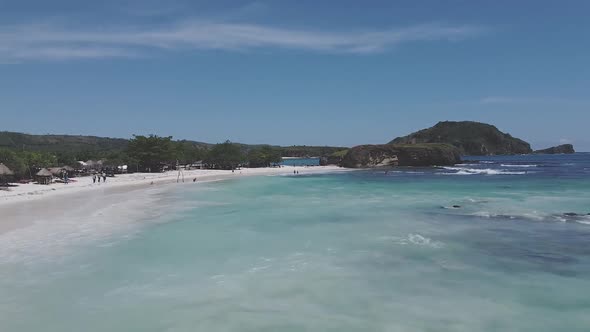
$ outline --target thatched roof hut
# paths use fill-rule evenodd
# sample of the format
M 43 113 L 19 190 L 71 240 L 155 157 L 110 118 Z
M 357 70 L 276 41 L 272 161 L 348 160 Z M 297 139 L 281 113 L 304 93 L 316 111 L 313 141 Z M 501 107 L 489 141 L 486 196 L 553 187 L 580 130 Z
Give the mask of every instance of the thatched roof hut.
M 2 163 L 0 163 L 0 176 L 14 175 L 14 172 L 12 171 L 6 166 Z
M 0 184 L 3 183 L 5 183 L 5 177 L 9 176 L 14 175 L 14 172 L 12 171 L 6 166 L 2 163 L 0 163 Z
M 63 171 L 63 168 L 61 167 L 51 167 L 53 168 L 48 168 L 48 171 L 54 176 L 60 176 Z
M 43 168 L 38 172 L 37 171 L 36 176 L 41 176 L 45 177 L 49 176 L 50 177 L 52 176 L 52 172 L 49 170 L 45 168 Z
M 38 172 L 36 174 L 37 180 L 39 184 L 50 184 L 52 179 L 53 174 L 52 173 L 51 171 L 45 168 L 43 168 Z

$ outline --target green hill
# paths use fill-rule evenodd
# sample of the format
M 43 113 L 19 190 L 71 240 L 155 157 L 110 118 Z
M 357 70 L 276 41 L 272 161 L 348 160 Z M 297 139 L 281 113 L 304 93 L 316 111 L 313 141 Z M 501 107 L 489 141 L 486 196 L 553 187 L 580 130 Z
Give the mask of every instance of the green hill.
M 2 131 L 0 134 L 0 148 L 21 151 L 21 150 L 45 152 L 60 154 L 78 154 L 83 153 L 90 158 L 96 154 L 100 155 L 106 153 L 115 153 L 124 151 L 127 147 L 129 139 L 74 135 L 35 135 L 13 132 Z M 317 146 L 289 146 L 285 147 L 273 146 L 281 150 L 282 157 L 298 157 L 325 156 L 347 148 L 341 147 Z M 181 143 L 202 149 L 209 149 L 215 144 L 194 141 L 182 140 Z M 254 148 L 261 147 L 261 145 L 238 144 L 244 153 Z
M 444 143 L 450 144 L 458 148 L 462 155 L 498 155 L 527 154 L 532 152 L 530 144 L 520 139 L 512 137 L 511 135 L 500 131 L 495 126 L 483 123 L 468 121 L 456 122 L 450 121 L 438 122 L 435 126 L 430 128 L 421 130 L 406 136 L 397 138 L 390 142 L 390 144 Z
M 32 135 L 28 134 L 4 131 L 0 133 L 0 148 L 6 148 L 14 150 L 22 150 L 37 151 L 57 153 L 67 152 L 106 151 L 122 151 L 127 147 L 128 139 L 113 138 L 109 138 L 90 136 L 64 135 Z

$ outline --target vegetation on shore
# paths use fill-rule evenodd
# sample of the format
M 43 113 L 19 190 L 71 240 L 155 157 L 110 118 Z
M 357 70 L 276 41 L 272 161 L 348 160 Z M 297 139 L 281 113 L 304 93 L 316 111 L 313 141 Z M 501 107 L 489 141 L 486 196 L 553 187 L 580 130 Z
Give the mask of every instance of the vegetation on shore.
M 450 144 L 458 148 L 462 155 L 497 155 L 528 154 L 532 152 L 530 144 L 507 133 L 503 133 L 494 126 L 488 124 L 470 121 L 443 121 L 430 128 L 424 129 L 403 137 L 399 137 L 391 141 L 390 144 L 442 143 Z
M 108 138 L 89 136 L 59 135 L 33 135 L 9 132 L 0 132 L 0 160 L 15 172 L 16 178 L 29 178 L 41 168 L 61 166 L 79 167 L 78 161 L 101 160 L 103 167 L 113 168 L 122 165 L 128 165 L 131 171 L 157 171 L 165 165 L 173 168 L 177 163 L 184 165 L 199 161 L 212 168 L 233 169 L 241 165 L 252 167 L 266 167 L 280 162 L 282 157 L 297 157 L 320 156 L 344 149 L 337 147 L 298 146 L 285 147 L 266 145 L 248 145 L 228 141 L 218 144 L 213 144 L 184 140 L 174 140 L 171 136 L 163 137 L 155 135 L 143 136 L 138 134 L 131 139 Z

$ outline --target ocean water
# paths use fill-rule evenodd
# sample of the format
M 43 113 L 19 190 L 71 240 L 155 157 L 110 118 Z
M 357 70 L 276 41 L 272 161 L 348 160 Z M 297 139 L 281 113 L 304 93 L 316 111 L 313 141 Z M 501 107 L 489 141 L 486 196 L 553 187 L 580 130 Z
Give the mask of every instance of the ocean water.
M 177 186 L 151 197 L 150 213 L 142 217 L 111 214 L 105 223 L 114 225 L 113 230 L 94 237 L 92 231 L 76 232 L 65 227 L 45 237 L 32 237 L 30 233 L 0 235 L 0 331 L 438 331 L 590 331 L 590 215 L 590 154 L 575 155 L 472 158 L 457 167 L 358 171 L 333 174 L 259 177 L 205 184 Z M 19 245 L 29 248 L 41 245 L 42 250 L 16 250 Z
M 281 165 L 292 166 L 317 166 L 321 163 L 319 158 L 288 158 L 282 160 Z

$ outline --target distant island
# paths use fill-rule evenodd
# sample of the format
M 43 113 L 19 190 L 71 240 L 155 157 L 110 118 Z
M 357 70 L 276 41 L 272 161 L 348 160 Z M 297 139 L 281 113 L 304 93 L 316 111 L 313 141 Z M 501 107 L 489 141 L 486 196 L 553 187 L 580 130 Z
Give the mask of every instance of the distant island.
M 559 145 L 554 147 L 546 148 L 548 149 L 537 150 L 532 153 L 536 154 L 571 154 L 576 153 L 572 144 L 562 144 L 564 145 Z
M 386 144 L 378 145 L 362 145 L 354 147 L 345 152 L 340 151 L 324 158 L 326 164 L 338 164 L 344 167 L 355 168 L 387 167 L 394 166 L 439 166 L 456 164 L 461 162 L 461 156 L 482 156 L 527 154 L 536 153 L 541 154 L 574 153 L 574 147 L 570 144 L 562 145 L 543 150 L 533 151 L 529 143 L 501 131 L 493 125 L 471 121 L 442 121 L 432 127 L 418 131 L 402 137 L 398 137 Z
M 502 132 L 492 125 L 470 121 L 453 122 L 455 121 L 444 121 L 436 124 L 435 126 L 415 132 L 406 136 L 396 138 L 389 143 L 392 144 L 442 143 L 450 144 L 458 148 L 462 155 L 483 156 L 484 155 L 501 155 L 524 154 L 533 153 L 529 143 Z

